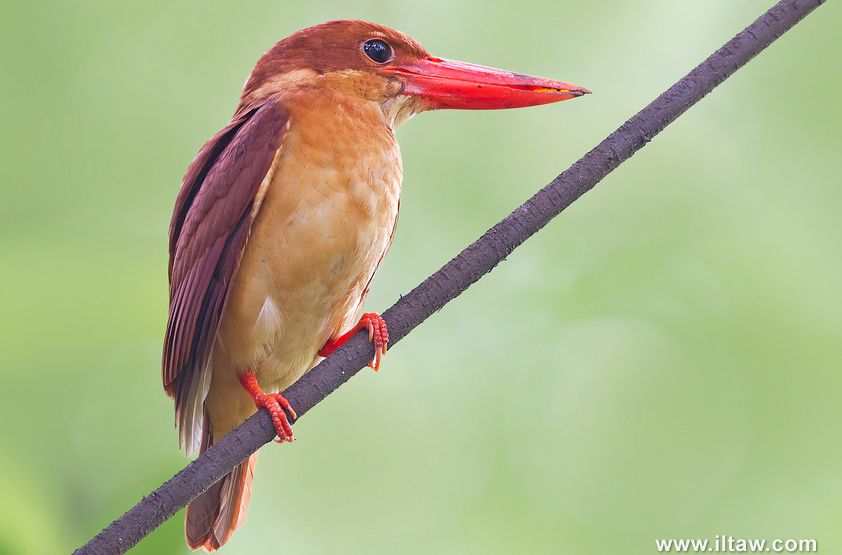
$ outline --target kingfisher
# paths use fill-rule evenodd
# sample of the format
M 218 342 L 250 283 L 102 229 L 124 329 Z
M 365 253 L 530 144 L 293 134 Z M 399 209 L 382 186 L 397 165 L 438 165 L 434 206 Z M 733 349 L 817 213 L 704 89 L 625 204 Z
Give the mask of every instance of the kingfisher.
M 371 22 L 343 20 L 308 27 L 278 42 L 260 58 L 248 78 L 235 111 L 228 124 L 202 146 L 183 177 L 169 228 L 169 312 L 162 358 L 163 386 L 174 402 L 180 446 L 189 454 L 206 450 L 261 408 L 269 411 L 279 442 L 293 441 L 289 417 L 295 418 L 294 410 L 280 393 L 360 330 L 367 333 L 375 351 L 370 366 L 377 370 L 388 345 L 387 323 L 376 313 L 362 311 L 374 275 L 394 239 L 400 204 L 402 161 L 395 133 L 402 124 L 419 112 L 438 109 L 505 109 L 546 104 L 583 96 L 591 91 L 572 84 L 431 56 L 418 42 L 396 30 Z M 252 456 L 187 506 L 185 530 L 188 547 L 213 551 L 225 544 L 246 517 L 257 453 Z

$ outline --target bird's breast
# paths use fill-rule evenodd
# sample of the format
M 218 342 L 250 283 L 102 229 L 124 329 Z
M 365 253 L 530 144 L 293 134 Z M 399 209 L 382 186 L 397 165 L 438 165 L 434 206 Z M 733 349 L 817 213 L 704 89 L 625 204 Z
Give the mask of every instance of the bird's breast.
M 255 368 L 262 383 L 282 389 L 309 369 L 323 343 L 352 324 L 358 316 L 372 275 L 388 248 L 397 219 L 402 171 L 399 150 L 391 130 L 373 118 L 369 121 L 358 113 L 339 111 L 328 116 L 304 109 L 293 112 L 290 127 L 275 161 L 234 282 L 220 329 L 219 342 L 225 352 L 225 364 L 236 370 Z

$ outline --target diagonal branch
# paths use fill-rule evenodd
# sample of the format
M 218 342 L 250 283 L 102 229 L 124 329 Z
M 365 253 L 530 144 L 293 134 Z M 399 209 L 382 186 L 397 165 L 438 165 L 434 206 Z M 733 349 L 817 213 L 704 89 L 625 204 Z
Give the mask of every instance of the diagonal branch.
M 388 324 L 392 345 L 490 271 L 516 248 L 646 144 L 656 135 L 714 88 L 826 0 L 781 0 L 774 6 L 610 135 L 572 166 L 382 314 Z M 274 428 L 267 413 L 261 410 L 240 426 L 77 550 L 76 555 L 113 554 L 126 551 L 274 437 Z M 372 347 L 362 332 L 306 374 L 284 393 L 300 417 L 358 372 L 372 357 Z

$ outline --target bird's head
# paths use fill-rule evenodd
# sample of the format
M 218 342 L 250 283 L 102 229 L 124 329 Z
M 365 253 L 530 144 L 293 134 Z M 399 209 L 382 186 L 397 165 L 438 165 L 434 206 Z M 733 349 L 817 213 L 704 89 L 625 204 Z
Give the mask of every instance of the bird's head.
M 344 20 L 329 22 L 304 29 L 277 43 L 257 63 L 244 88 L 240 110 L 263 98 L 285 91 L 300 89 L 317 90 L 324 87 L 365 100 L 379 103 L 393 125 L 398 125 L 416 113 L 426 110 L 449 108 L 458 109 L 502 109 L 548 104 L 588 94 L 590 90 L 571 84 L 432 56 L 414 39 L 391 28 L 369 22 Z

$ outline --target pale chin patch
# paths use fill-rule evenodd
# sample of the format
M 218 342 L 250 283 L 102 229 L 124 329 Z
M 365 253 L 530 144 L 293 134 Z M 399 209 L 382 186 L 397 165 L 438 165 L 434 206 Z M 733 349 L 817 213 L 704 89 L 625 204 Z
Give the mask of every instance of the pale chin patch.
M 384 114 L 392 129 L 397 130 L 406 122 L 422 110 L 416 98 L 412 96 L 399 94 L 388 99 L 381 104 Z

